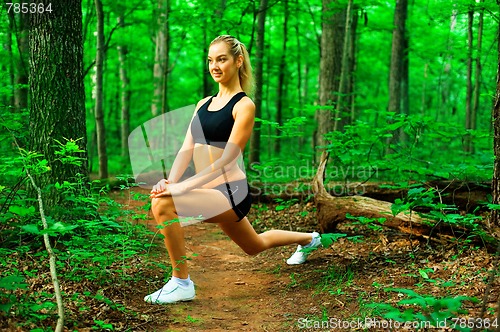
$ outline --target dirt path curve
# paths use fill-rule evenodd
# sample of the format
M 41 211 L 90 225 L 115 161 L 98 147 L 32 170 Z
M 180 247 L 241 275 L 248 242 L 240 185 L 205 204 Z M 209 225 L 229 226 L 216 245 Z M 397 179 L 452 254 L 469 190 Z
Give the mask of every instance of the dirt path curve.
M 155 331 L 289 331 L 294 327 L 287 313 L 293 305 L 293 299 L 286 297 L 285 293 L 290 280 L 289 273 L 278 273 L 283 269 L 290 269 L 294 267 L 286 267 L 285 257 L 293 248 L 273 249 L 257 256 L 248 256 L 214 224 L 197 224 L 186 227 L 186 240 L 188 251 L 188 256 L 197 255 L 190 260 L 190 275 L 196 286 L 196 299 L 191 302 L 163 306 L 149 305 L 148 311 L 153 310 L 154 316 L 161 315 L 161 324 L 148 325 L 148 330 Z

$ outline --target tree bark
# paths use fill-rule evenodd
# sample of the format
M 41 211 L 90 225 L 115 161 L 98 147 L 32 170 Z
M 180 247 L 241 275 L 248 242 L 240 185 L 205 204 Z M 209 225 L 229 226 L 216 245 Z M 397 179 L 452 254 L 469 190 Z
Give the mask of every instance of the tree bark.
M 352 14 L 352 18 L 351 27 L 349 31 L 350 34 L 349 39 L 348 62 L 348 69 L 351 74 L 349 77 L 348 82 L 347 91 L 349 91 L 348 99 L 347 104 L 350 110 L 350 121 L 347 123 L 351 124 L 355 121 L 356 117 L 355 90 L 355 77 L 357 58 L 357 49 L 356 44 L 357 38 L 356 38 L 358 22 L 359 18 L 359 9 L 355 7 Z
M 319 104 L 323 107 L 315 112 L 315 116 L 317 123 L 317 128 L 314 139 L 315 146 L 323 146 L 327 144 L 324 135 L 333 130 L 333 121 L 332 116 L 334 113 L 335 105 L 337 98 L 335 94 L 339 89 L 339 78 L 341 73 L 342 53 L 344 37 L 345 10 L 331 9 L 337 4 L 337 0 L 322 0 L 322 13 L 323 19 L 321 41 L 320 71 L 319 84 Z
M 128 155 L 128 138 L 130 131 L 130 90 L 129 86 L 130 80 L 128 75 L 127 66 L 127 61 L 128 49 L 127 45 L 120 43 L 117 47 L 119 57 L 120 69 L 120 77 L 121 85 L 120 94 L 121 114 L 120 118 L 121 122 L 120 130 L 121 142 L 121 152 L 122 158 L 126 158 Z M 121 13 L 117 18 L 119 26 L 123 28 L 125 23 L 123 13 Z
M 284 95 L 287 90 L 285 86 L 286 82 L 285 78 L 287 71 L 287 65 L 286 61 L 287 53 L 288 31 L 288 25 L 289 7 L 288 0 L 284 0 L 283 3 L 284 8 L 283 9 L 284 16 L 283 17 L 283 34 L 282 53 L 280 58 L 279 67 L 278 81 L 276 101 L 276 122 L 278 125 L 282 125 L 283 119 L 283 113 Z M 277 128 L 275 132 L 277 139 L 274 140 L 274 150 L 277 156 L 279 156 L 281 149 L 281 142 L 280 135 L 281 131 Z
M 473 27 L 474 11 L 472 7 L 468 11 L 467 38 L 467 62 L 466 69 L 466 98 L 465 102 L 466 106 L 466 118 L 465 129 L 468 130 L 472 129 L 472 111 L 472 97 L 473 91 L 472 76 L 473 58 L 472 54 L 473 50 Z M 468 153 L 472 153 L 472 140 L 470 134 L 466 134 L 463 147 L 464 151 Z
M 384 218 L 386 221 L 382 224 L 388 227 L 397 229 L 402 232 L 418 235 L 423 235 L 428 233 L 429 227 L 421 225 L 421 218 L 415 214 L 409 215 L 401 213 L 395 216 L 392 215 L 391 208 L 391 203 L 362 196 L 356 196 L 335 197 L 330 195 L 326 190 L 323 183 L 326 165 L 329 157 L 329 153 L 324 151 L 321 156 L 317 172 L 313 180 L 312 187 L 315 202 L 317 210 L 317 218 L 320 230 L 324 233 L 335 232 L 337 224 L 347 219 L 345 215 L 349 214 L 355 217 L 360 216 L 368 218 Z
M 28 80 L 29 82 L 28 74 L 29 70 L 28 66 L 29 50 L 28 32 L 29 28 L 29 19 L 27 15 L 23 14 L 14 14 L 12 10 L 9 14 L 11 24 L 17 22 L 17 28 L 15 32 L 17 43 L 18 56 L 15 59 L 14 84 L 15 88 L 14 91 L 14 108 L 17 112 L 24 110 L 28 107 Z
M 300 28 L 301 22 L 297 19 L 294 27 L 295 31 L 296 47 L 296 58 L 295 58 L 297 66 L 296 72 L 297 76 L 297 94 L 298 116 L 302 117 L 304 113 L 303 110 L 305 93 L 307 90 L 307 80 L 303 81 L 302 76 L 303 71 L 307 71 L 307 64 L 303 65 L 302 62 L 301 52 L 302 54 L 301 41 L 302 37 Z M 304 135 L 300 135 L 297 139 L 299 151 L 302 151 L 305 141 Z M 294 5 L 295 5 L 294 16 L 298 18 L 301 12 L 299 5 L 299 0 L 295 0 Z M 304 126 L 300 125 L 298 129 L 302 133 Z
M 482 6 L 485 0 L 481 0 L 480 3 L 478 23 L 477 36 L 477 44 L 476 48 L 477 52 L 477 56 L 475 59 L 475 71 L 474 76 L 473 97 L 471 113 L 470 123 L 472 131 L 477 129 L 477 115 L 479 107 L 481 81 L 482 69 L 481 59 L 482 53 L 482 39 L 483 35 L 484 15 L 484 9 Z M 470 152 L 474 154 L 475 148 L 474 143 L 471 139 L 470 146 Z
M 266 16 L 268 4 L 268 0 L 261 0 L 258 10 L 257 17 L 256 53 L 254 58 L 255 86 L 255 92 L 254 101 L 256 109 L 255 112 L 255 118 L 261 118 L 262 116 L 263 82 L 263 72 L 264 50 L 265 26 Z M 250 141 L 250 146 L 249 161 L 250 165 L 260 162 L 261 136 L 261 127 L 260 122 L 256 121 L 254 127 L 254 129 Z
M 15 25 L 13 19 L 13 15 L 9 15 L 9 27 L 6 34 L 6 38 L 3 47 L 7 54 L 9 61 L 7 66 L 3 65 L 2 70 L 9 73 L 9 84 L 11 89 L 14 89 L 15 82 L 15 78 L 14 59 L 12 48 L 12 41 L 14 29 Z M 14 92 L 13 90 L 9 97 L 5 94 L 3 94 L 3 104 L 8 105 L 12 108 L 16 107 L 15 106 Z
M 157 7 L 158 14 L 157 19 L 156 44 L 154 70 L 154 91 L 152 103 L 152 115 L 155 116 L 169 111 L 167 98 L 168 84 L 168 78 L 169 70 L 168 66 L 169 62 L 169 49 L 170 45 L 169 26 L 168 20 L 170 12 L 170 0 L 158 0 Z
M 96 72 L 95 77 L 95 117 L 96 125 L 97 143 L 99 167 L 99 178 L 104 179 L 108 177 L 108 163 L 106 141 L 106 133 L 104 120 L 103 101 L 103 70 L 105 53 L 104 30 L 104 17 L 102 1 L 100 0 L 95 0 L 97 23 L 97 36 L 96 53 L 95 68 Z
M 30 150 L 40 153 L 48 161 L 49 171 L 33 177 L 40 188 L 45 189 L 50 185 L 67 181 L 74 183 L 79 174 L 88 178 L 86 144 L 86 125 L 85 94 L 83 78 L 83 49 L 81 0 L 44 0 L 35 2 L 44 6 L 51 5 L 52 13 L 46 12 L 38 14 L 29 14 L 31 28 L 29 33 L 30 63 L 29 85 L 30 89 Z M 66 140 L 72 140 L 77 142 L 81 150 L 86 151 L 78 156 L 84 159 L 81 165 L 63 164 L 55 153 L 57 141 L 64 144 Z M 64 194 L 51 188 L 45 194 L 45 201 L 46 211 L 50 212 L 60 205 L 59 213 L 67 213 L 66 207 L 69 203 L 64 202 Z
M 494 162 L 494 171 L 492 181 L 492 204 L 500 204 L 500 43 L 497 43 L 497 65 L 496 90 L 492 114 L 494 133 L 493 148 L 495 157 Z M 500 210 L 492 209 L 491 214 L 491 222 L 497 226 L 500 226 Z M 497 40 L 500 40 L 500 25 L 499 23 L 497 33 Z
M 350 118 L 348 110 L 348 97 L 351 91 L 348 91 L 349 82 L 352 72 L 350 72 L 349 59 L 349 55 L 351 36 L 352 14 L 353 0 L 349 0 L 347 6 L 345 18 L 345 29 L 343 41 L 341 61 L 341 68 L 337 98 L 335 109 L 334 125 L 333 130 L 336 131 L 343 131 L 345 125 L 348 119 Z
M 404 64 L 406 31 L 406 24 L 408 4 L 408 0 L 397 0 L 394 16 L 394 26 L 393 30 L 390 69 L 389 80 L 389 98 L 388 111 L 397 114 L 401 114 L 403 72 L 405 68 Z M 399 130 L 393 133 L 393 137 L 388 139 L 387 153 L 390 151 L 390 144 L 400 140 Z

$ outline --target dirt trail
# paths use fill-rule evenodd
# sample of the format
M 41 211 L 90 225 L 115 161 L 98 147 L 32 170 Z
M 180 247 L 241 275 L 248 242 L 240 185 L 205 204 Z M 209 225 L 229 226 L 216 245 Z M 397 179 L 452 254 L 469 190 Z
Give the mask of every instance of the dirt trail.
M 197 254 L 189 261 L 191 278 L 196 284 L 196 300 L 189 302 L 165 306 L 149 305 L 140 305 L 142 312 L 153 312 L 152 321 L 159 319 L 158 323 L 148 325 L 147 331 L 290 331 L 294 324 L 290 319 L 287 309 L 293 308 L 294 299 L 285 297 L 287 286 L 290 282 L 289 273 L 278 273 L 273 271 L 293 270 L 298 267 L 287 267 L 284 260 L 294 249 L 293 247 L 272 249 L 265 253 L 255 256 L 248 256 L 214 224 L 196 224 L 186 227 L 186 241 L 188 250 L 187 257 Z M 159 270 L 160 279 L 162 274 Z

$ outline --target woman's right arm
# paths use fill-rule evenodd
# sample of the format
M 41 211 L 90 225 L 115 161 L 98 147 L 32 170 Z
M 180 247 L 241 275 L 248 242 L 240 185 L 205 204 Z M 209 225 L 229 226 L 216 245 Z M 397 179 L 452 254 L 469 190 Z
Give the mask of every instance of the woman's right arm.
M 194 141 L 193 137 L 191 133 L 191 123 L 187 130 L 184 140 L 183 144 L 177 154 L 172 165 L 167 181 L 169 183 L 177 183 L 180 179 L 186 170 L 189 164 L 192 159 L 194 146 Z M 210 97 L 206 97 L 197 103 L 193 117 L 193 119 L 196 114 L 198 110 Z
M 188 131 L 185 138 L 182 146 L 178 152 L 175 158 L 168 176 L 167 183 L 177 183 L 180 179 L 186 170 L 191 160 L 193 155 L 194 141 L 190 132 L 190 125 Z

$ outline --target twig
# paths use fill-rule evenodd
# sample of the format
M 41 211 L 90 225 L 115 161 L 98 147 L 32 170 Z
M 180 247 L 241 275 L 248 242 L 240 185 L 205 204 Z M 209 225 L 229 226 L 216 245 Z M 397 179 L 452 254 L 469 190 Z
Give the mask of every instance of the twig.
M 55 262 L 55 255 L 52 249 L 48 233 L 44 233 L 43 236 L 46 249 L 49 255 L 49 263 L 51 276 L 52 280 L 57 303 L 58 309 L 58 320 L 56 325 L 55 332 L 62 332 L 64 327 L 64 306 L 57 274 Z M 27 167 L 26 168 L 26 173 L 32 184 L 37 193 L 37 198 L 39 205 L 39 210 L 44 231 L 48 229 L 48 224 L 46 219 L 44 210 L 42 197 L 41 193 L 41 189 L 37 186 Z M 14 143 L 17 147 L 19 151 L 22 151 L 20 146 L 17 141 L 12 131 L 7 128 L 14 139 Z
M 54 288 L 58 309 L 58 318 L 56 327 L 54 332 L 62 332 L 64 327 L 64 306 L 62 301 L 62 297 L 56 269 L 55 260 L 55 255 L 52 249 L 48 233 L 44 233 L 43 236 L 45 246 L 49 256 L 50 271 Z M 33 178 L 26 168 L 26 172 L 31 182 L 37 193 L 37 197 L 39 205 L 39 210 L 44 230 L 48 230 L 48 226 L 44 211 L 43 202 L 40 188 L 36 184 Z

